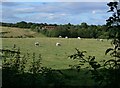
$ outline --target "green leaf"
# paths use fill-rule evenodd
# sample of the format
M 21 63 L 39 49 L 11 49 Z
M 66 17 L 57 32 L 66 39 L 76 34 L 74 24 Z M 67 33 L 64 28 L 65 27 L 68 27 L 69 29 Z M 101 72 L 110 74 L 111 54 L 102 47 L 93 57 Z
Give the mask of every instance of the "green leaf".
M 116 50 L 118 47 L 118 43 L 115 47 Z
M 107 61 L 106 61 L 104 65 L 105 67 L 107 64 L 114 63 L 116 65 L 117 64 L 116 60 L 112 59 Z
M 94 55 L 90 61 L 94 61 L 95 60 L 95 56 Z
M 114 49 L 112 48 L 110 48 L 106 50 L 105 55 L 107 55 L 107 53 L 108 53 L 112 50 Z
M 120 62 L 120 59 L 118 59 L 117 62 Z

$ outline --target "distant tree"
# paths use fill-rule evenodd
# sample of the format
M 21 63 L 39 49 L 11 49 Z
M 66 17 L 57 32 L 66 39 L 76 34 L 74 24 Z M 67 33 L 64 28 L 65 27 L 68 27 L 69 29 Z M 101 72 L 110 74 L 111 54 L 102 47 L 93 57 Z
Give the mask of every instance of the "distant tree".
M 83 22 L 82 24 L 81 22 L 81 27 L 83 28 L 87 28 L 88 27 L 87 23 Z
M 86 23 L 84 22 L 80 24 L 82 25 L 74 25 L 70 23 L 62 25 L 53 24 L 41 23 L 34 23 L 30 22 L 28 23 L 24 21 L 20 21 L 22 22 L 12 23 L 2 23 L 4 22 L 0 23 L 3 25 L 1 26 L 12 27 L 26 28 L 30 28 L 32 31 L 39 32 L 40 32 L 47 36 L 52 37 L 58 37 L 59 35 L 64 37 L 67 36 L 73 38 L 80 36 L 80 37 L 87 38 L 108 38 L 109 35 L 110 38 L 114 38 L 113 37 L 116 33 L 116 31 L 114 30 L 107 30 L 107 27 L 104 25 L 89 25 Z M 45 26 L 55 26 L 55 29 L 57 30 L 43 30 L 44 25 Z
M 97 38 L 98 36 L 97 37 L 98 32 L 97 27 L 96 25 L 92 25 L 90 26 L 89 27 L 90 33 L 90 37 L 93 38 Z
M 19 22 L 15 24 L 20 28 L 27 28 L 27 22 L 23 21 Z
M 75 38 L 78 37 L 78 32 L 77 31 L 79 30 L 74 27 L 76 26 L 71 26 L 69 30 L 69 37 Z
M 31 22 L 30 22 L 28 23 L 27 24 L 27 28 L 32 28 L 30 27 L 34 24 Z

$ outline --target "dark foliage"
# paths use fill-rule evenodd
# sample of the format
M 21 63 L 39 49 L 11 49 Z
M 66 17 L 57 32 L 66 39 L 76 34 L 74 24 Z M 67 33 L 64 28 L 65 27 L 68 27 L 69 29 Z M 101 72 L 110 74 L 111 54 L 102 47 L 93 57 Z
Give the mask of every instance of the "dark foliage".
M 112 59 L 105 61 L 106 60 L 101 61 L 104 63 L 97 62 L 95 56 L 88 56 L 87 58 L 83 51 L 79 51 L 77 48 L 77 52 L 75 54 L 68 56 L 72 59 L 78 59 L 80 63 L 76 65 L 70 67 L 74 67 L 74 68 L 78 70 L 76 71 L 80 72 L 81 69 L 88 69 L 88 70 L 85 74 L 91 73 L 91 78 L 95 80 L 94 81 L 98 84 L 96 85 L 94 85 L 98 88 L 113 88 L 115 86 L 118 88 L 120 87 L 119 81 L 120 77 L 119 74 L 120 76 L 120 58 L 116 59 Z M 87 64 L 89 65 L 86 65 Z
M 88 66 L 84 68 L 90 69 L 89 70 L 90 74 L 91 72 L 92 77 L 97 83 L 96 87 L 99 88 L 112 88 L 117 87 L 115 88 L 120 88 L 119 80 L 120 78 L 120 29 L 119 31 L 120 25 L 120 8 L 118 8 L 118 2 L 111 2 L 107 4 L 110 8 L 111 9 L 107 12 L 113 12 L 113 14 L 111 18 L 110 16 L 108 20 L 107 21 L 107 25 L 110 32 L 111 30 L 109 37 L 113 37 L 113 41 L 111 43 L 113 46 L 113 48 L 110 48 L 106 50 L 105 54 L 108 55 L 106 54 L 110 53 L 110 56 L 114 58 L 113 59 L 105 60 L 101 61 L 104 63 L 100 64 L 100 62 L 95 61 L 95 56 L 91 56 L 85 57 L 84 52 L 82 51 L 78 51 L 80 50 L 76 49 L 77 52 L 74 54 L 70 56 L 69 57 L 73 59 L 77 59 L 79 58 L 80 64 L 78 65 L 76 67 L 76 69 L 81 70 L 77 68 L 77 67 L 82 68 L 83 65 L 86 65 L 87 62 Z M 82 65 L 80 65 L 81 64 L 82 62 Z M 112 33 L 113 32 L 115 33 Z
M 8 49 L 4 49 L 0 50 L 0 51 L 2 54 L 3 61 L 2 68 L 2 88 L 47 88 L 48 87 L 52 88 L 56 88 L 56 86 L 60 86 L 60 84 L 64 84 L 63 79 L 64 81 L 63 76 L 59 71 L 51 69 L 52 68 L 49 68 L 42 66 L 41 59 L 42 61 L 41 55 L 39 55 L 39 59 L 35 59 L 36 57 L 34 52 L 33 55 L 33 60 L 30 65 L 29 70 L 26 70 L 27 61 L 31 58 L 29 58 L 29 53 L 26 54 L 28 55 L 21 55 L 21 54 L 20 50 L 16 49 L 12 50 Z

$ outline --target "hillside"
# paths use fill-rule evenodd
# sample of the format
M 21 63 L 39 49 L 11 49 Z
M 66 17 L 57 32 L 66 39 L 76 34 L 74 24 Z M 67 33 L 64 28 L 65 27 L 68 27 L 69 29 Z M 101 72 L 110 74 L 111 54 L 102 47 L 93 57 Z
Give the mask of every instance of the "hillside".
M 4 27 L 0 26 L 0 37 L 7 38 L 26 38 L 30 37 L 28 38 L 37 37 L 45 37 L 43 34 L 31 31 L 30 29 L 17 28 L 9 27 Z

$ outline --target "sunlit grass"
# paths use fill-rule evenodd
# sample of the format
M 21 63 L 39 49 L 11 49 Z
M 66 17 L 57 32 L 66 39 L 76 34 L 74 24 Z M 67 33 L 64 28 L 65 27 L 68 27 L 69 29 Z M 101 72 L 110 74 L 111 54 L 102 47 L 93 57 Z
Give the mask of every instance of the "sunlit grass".
M 45 35 L 43 35 L 43 34 L 31 31 L 31 29 L 20 28 L 10 27 L 4 27 L 0 26 L 0 32 L 8 32 L 3 35 L 5 37 L 9 37 L 7 38 L 12 37 L 18 37 L 22 36 L 23 37 L 27 36 L 40 37 L 45 37 Z
M 30 53 L 30 57 L 35 51 L 36 55 L 37 58 L 40 53 L 42 56 L 42 63 L 45 67 L 46 66 L 57 69 L 65 69 L 69 68 L 69 65 L 73 65 L 78 63 L 78 61 L 77 60 L 73 60 L 67 57 L 70 55 L 75 53 L 76 52 L 75 48 L 78 48 L 80 50 L 87 51 L 87 52 L 86 56 L 90 55 L 92 56 L 96 56 L 97 61 L 99 61 L 105 59 L 109 59 L 110 57 L 108 54 L 107 56 L 104 54 L 106 49 L 109 47 L 111 47 L 110 40 L 109 41 L 105 40 L 102 42 L 98 41 L 94 39 L 84 39 L 80 40 L 76 38 L 71 38 L 67 39 L 61 38 L 3 38 L 2 41 L 3 48 L 12 48 L 14 43 L 18 47 L 19 47 L 22 52 L 22 54 L 26 53 Z M 37 40 L 40 44 L 40 46 L 36 47 L 34 44 Z M 61 44 L 61 46 L 55 46 L 56 42 L 62 43 Z

